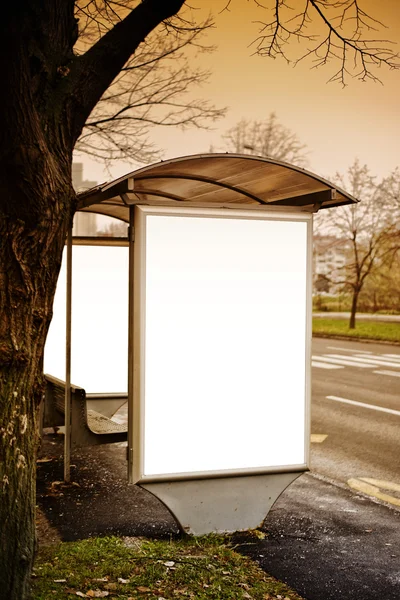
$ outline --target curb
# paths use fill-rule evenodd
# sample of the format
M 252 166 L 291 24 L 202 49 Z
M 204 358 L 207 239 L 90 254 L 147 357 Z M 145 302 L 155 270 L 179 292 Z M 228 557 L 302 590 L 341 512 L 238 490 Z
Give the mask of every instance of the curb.
M 400 341 L 390 340 L 382 340 L 378 339 L 364 338 L 353 336 L 340 335 L 319 333 L 315 333 L 313 332 L 311 337 L 315 337 L 331 339 L 336 339 L 350 341 L 356 341 L 364 343 L 369 343 L 382 344 L 389 345 L 400 346 Z

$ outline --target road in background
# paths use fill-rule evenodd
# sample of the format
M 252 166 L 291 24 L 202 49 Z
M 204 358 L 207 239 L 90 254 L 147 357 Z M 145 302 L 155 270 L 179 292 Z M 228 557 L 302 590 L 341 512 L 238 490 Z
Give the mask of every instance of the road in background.
M 383 491 L 391 497 L 398 498 L 400 505 L 400 347 L 391 345 L 327 339 L 314 337 L 313 344 L 312 420 L 312 433 L 311 470 L 321 475 L 344 483 L 356 479 L 373 479 L 375 482 L 364 481 L 367 485 L 376 485 L 377 481 L 389 483 L 389 488 Z

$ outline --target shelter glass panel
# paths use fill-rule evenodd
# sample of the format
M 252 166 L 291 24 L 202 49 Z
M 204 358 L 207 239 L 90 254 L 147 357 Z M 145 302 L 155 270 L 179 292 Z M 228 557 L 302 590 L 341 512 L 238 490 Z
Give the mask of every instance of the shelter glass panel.
M 144 248 L 142 252 L 143 285 L 142 342 L 143 356 L 140 414 L 136 417 L 143 423 L 142 440 L 142 479 L 168 478 L 168 474 L 223 472 L 297 465 L 305 465 L 306 459 L 307 288 L 308 243 L 311 226 L 311 217 L 266 216 L 255 218 L 242 218 L 147 214 L 145 219 Z
M 71 362 L 71 382 L 76 385 L 82 387 L 89 393 L 127 393 L 128 297 L 128 247 L 90 246 L 74 246 L 72 264 L 72 331 Z M 46 344 L 44 362 L 44 372 L 65 381 L 66 281 L 65 252 L 58 282 L 54 304 L 54 313 Z
M 128 224 L 118 219 L 104 215 L 87 212 L 77 212 L 74 217 L 72 233 L 74 237 L 89 237 L 122 238 L 127 238 L 128 234 Z

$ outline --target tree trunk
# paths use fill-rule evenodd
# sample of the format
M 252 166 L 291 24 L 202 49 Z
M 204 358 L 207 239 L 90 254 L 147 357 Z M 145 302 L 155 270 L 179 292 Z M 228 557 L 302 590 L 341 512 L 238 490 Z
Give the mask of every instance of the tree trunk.
M 38 441 L 36 415 L 43 391 L 42 365 L 45 340 L 51 318 L 53 301 L 66 234 L 74 213 L 75 197 L 71 181 L 72 154 L 74 145 L 90 112 L 137 47 L 159 23 L 179 10 L 185 0 L 144 0 L 79 58 L 73 52 L 79 29 L 74 14 L 75 0 L 25 0 L 5 3 L 0 24 L 0 69 L 4 91 L 0 97 L 0 437 L 0 595 L 8 600 L 25 600 L 29 595 L 29 580 L 35 545 L 34 524 L 36 450 Z
M 355 329 L 356 323 L 356 316 L 358 300 L 360 290 L 358 289 L 354 289 L 353 292 L 351 311 L 349 325 L 349 329 Z
M 53 167 L 41 171 L 40 183 L 33 163 L 30 170 L 24 167 L 24 185 L 29 188 L 33 214 L 17 219 L 13 214 L 13 198 L 17 203 L 20 191 L 16 182 L 11 187 L 4 169 L 0 174 L 1 187 L 11 201 L 0 205 L 0 464 L 0 584 L 1 596 L 10 600 L 22 600 L 29 597 L 30 573 L 35 551 L 35 487 L 36 451 L 38 443 L 37 414 L 43 391 L 43 377 L 42 370 L 44 345 L 52 313 L 52 306 L 62 255 L 66 232 L 71 219 L 75 196 L 71 186 L 70 169 L 67 161 L 54 162 L 54 155 L 49 154 L 42 159 Z M 44 207 L 39 215 L 37 205 Z

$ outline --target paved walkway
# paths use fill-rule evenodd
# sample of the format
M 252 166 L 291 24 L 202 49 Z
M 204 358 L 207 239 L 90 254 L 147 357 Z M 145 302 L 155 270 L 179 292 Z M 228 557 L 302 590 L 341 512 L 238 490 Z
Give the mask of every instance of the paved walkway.
M 376 503 L 344 487 L 339 487 L 306 473 L 287 489 L 274 506 L 264 524 L 265 540 L 237 533 L 235 540 L 242 552 L 248 554 L 268 572 L 289 584 L 308 600 L 399 600 L 400 592 L 400 511 Z M 168 537 L 179 535 L 179 530 L 171 514 L 155 497 L 136 486 L 128 486 L 126 482 L 126 448 L 120 444 L 89 448 L 73 453 L 71 468 L 74 483 L 69 485 L 62 484 L 62 436 L 46 436 L 40 453 L 50 461 L 38 463 L 38 486 L 37 502 L 52 526 L 56 528 L 63 540 L 74 540 L 99 535 L 142 536 Z

